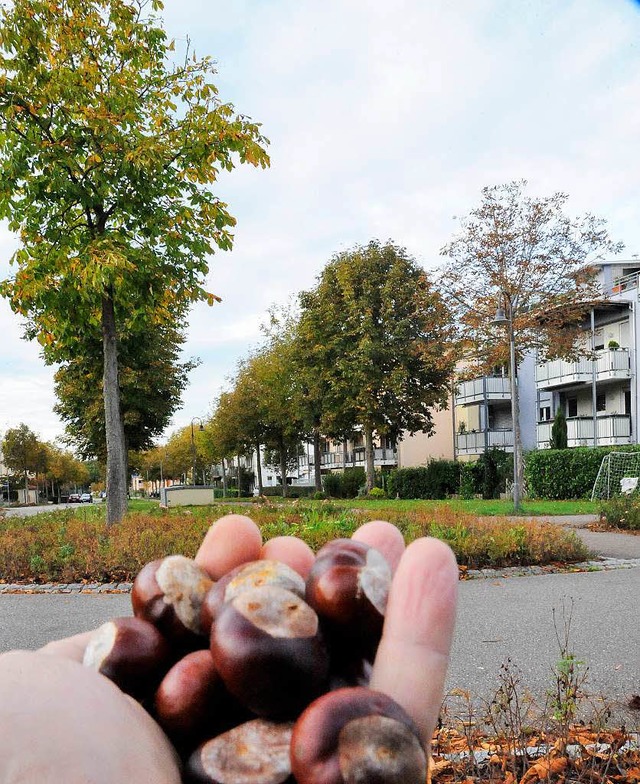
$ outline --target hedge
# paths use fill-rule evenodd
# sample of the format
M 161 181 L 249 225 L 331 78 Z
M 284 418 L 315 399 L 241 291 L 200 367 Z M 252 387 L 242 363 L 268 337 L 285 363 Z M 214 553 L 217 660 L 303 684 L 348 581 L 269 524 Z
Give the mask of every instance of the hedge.
M 559 500 L 589 498 L 603 458 L 612 451 L 622 451 L 635 452 L 640 451 L 640 446 L 627 445 L 608 447 L 579 447 L 560 450 L 535 450 L 528 453 L 525 458 L 525 479 L 528 495 L 533 498 Z
M 390 498 L 397 497 L 403 499 L 443 499 L 450 495 L 457 494 L 460 488 L 460 463 L 448 460 L 433 460 L 423 467 L 397 469 L 390 474 L 387 491 Z
M 287 485 L 287 497 L 292 498 L 304 498 L 313 496 L 316 492 L 316 488 L 315 485 Z M 281 484 L 274 486 L 267 486 L 263 487 L 263 495 L 269 497 L 281 497 L 283 489 Z
M 323 487 L 326 494 L 331 497 L 336 498 L 353 498 L 357 497 L 361 489 L 366 483 L 366 476 L 365 469 L 361 467 L 348 467 L 341 473 L 335 472 L 329 473 L 323 476 Z

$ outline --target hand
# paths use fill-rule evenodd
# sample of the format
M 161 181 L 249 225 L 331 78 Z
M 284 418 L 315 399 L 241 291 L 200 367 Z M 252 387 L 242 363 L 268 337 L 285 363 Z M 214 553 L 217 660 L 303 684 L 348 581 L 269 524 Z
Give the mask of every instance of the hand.
M 48 644 L 38 652 L 13 651 L 0 657 L 0 784 L 37 781 L 41 784 L 83 784 L 90 781 L 94 784 L 149 781 L 155 784 L 180 784 L 180 773 L 172 746 L 147 712 L 108 680 L 80 664 L 91 632 Z M 418 539 L 405 548 L 401 533 L 387 522 L 376 521 L 365 524 L 353 535 L 384 553 L 394 572 L 382 638 L 374 664 L 371 687 L 390 694 L 414 718 L 427 743 L 437 722 L 453 633 L 458 575 L 455 559 L 447 546 L 435 539 Z M 217 521 L 206 535 L 195 559 L 215 580 L 240 563 L 263 557 L 284 561 L 306 577 L 315 557 L 304 541 L 291 537 L 278 537 L 262 545 L 259 529 L 248 517 L 231 514 Z

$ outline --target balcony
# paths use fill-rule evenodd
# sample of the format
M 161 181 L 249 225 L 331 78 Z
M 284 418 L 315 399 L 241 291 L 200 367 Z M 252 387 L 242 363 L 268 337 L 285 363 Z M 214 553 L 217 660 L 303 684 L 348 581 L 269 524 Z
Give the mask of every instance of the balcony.
M 510 400 L 510 383 L 508 377 L 496 376 L 489 376 L 487 377 L 474 379 L 462 382 L 457 387 L 454 396 L 455 405 L 463 405 L 487 401 L 498 400 Z
M 597 446 L 619 445 L 632 443 L 631 438 L 631 416 L 624 414 L 603 415 L 599 414 L 596 419 Z M 593 417 L 582 417 L 567 418 L 567 443 L 569 447 L 588 446 L 594 446 L 594 422 Z M 551 421 L 538 423 L 537 428 L 537 440 L 538 448 L 548 448 L 551 437 L 551 428 L 553 423 Z
M 540 390 L 546 390 L 569 385 L 592 383 L 594 361 L 584 358 L 572 362 L 558 359 L 536 365 L 536 387 Z M 596 367 L 596 382 L 631 379 L 630 356 L 628 349 L 622 348 L 620 349 L 605 349 L 597 352 Z
M 335 469 L 341 469 L 356 466 L 364 467 L 365 463 L 365 454 L 364 447 L 346 452 L 346 463 L 344 452 L 341 450 L 321 453 L 321 467 L 328 470 Z M 397 451 L 393 449 L 376 448 L 374 451 L 374 465 L 377 467 L 397 466 Z
M 458 456 L 465 455 L 478 455 L 483 453 L 486 448 L 498 448 L 507 451 L 513 451 L 513 432 L 510 428 L 506 430 L 499 430 L 479 431 L 456 434 L 456 453 Z

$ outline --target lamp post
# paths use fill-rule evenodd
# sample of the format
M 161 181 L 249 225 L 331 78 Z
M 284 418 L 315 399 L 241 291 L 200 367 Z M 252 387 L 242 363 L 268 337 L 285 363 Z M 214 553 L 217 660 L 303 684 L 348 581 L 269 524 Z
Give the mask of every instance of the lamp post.
M 513 488 L 512 488 L 514 511 L 519 513 L 521 496 L 520 480 L 521 446 L 519 416 L 519 403 L 516 373 L 516 361 L 515 340 L 513 320 L 513 309 L 511 299 L 503 292 L 504 300 L 508 306 L 506 310 L 498 306 L 494 319 L 491 323 L 498 326 L 506 326 L 509 343 L 509 371 L 511 406 L 513 434 Z
M 204 426 L 201 417 L 194 417 L 191 421 L 191 445 L 192 455 L 193 477 L 193 484 L 196 485 L 197 484 L 196 477 L 196 450 L 195 437 L 194 424 L 197 420 L 199 423 L 199 431 L 204 431 Z

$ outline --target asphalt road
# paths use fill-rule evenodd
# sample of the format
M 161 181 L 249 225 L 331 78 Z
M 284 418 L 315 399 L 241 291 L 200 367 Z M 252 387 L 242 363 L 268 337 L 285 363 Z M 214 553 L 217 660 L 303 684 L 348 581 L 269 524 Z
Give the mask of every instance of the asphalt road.
M 640 628 L 638 612 L 640 605 L 640 567 L 610 571 L 474 580 L 461 583 L 457 628 L 447 688 L 467 689 L 476 701 L 490 696 L 497 687 L 499 667 L 508 657 L 521 670 L 523 683 L 538 699 L 542 699 L 552 682 L 551 668 L 560 656 L 554 628 L 553 609 L 562 632 L 562 606 L 570 608 L 572 599 L 570 646 L 572 652 L 589 666 L 588 688 L 593 694 L 604 695 L 618 707 L 624 705 L 632 694 L 640 694 Z M 49 640 L 93 628 L 111 617 L 130 614 L 129 596 L 125 594 L 90 594 L 54 595 L 0 595 L 0 651 L 12 648 L 36 648 Z

